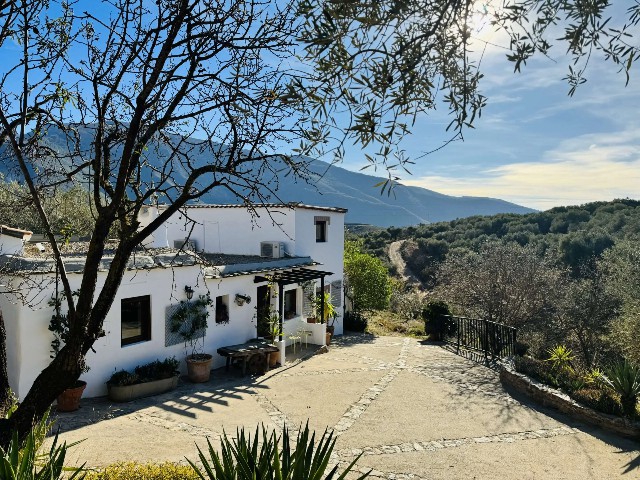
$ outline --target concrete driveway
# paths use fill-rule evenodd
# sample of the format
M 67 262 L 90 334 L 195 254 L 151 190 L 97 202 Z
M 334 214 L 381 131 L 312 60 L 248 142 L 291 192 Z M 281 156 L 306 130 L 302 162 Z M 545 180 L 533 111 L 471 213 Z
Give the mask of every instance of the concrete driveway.
M 640 444 L 582 424 L 507 393 L 499 383 L 496 372 L 451 353 L 441 347 L 406 338 L 350 335 L 338 339 L 327 354 L 317 355 L 255 379 L 241 378 L 236 374 L 215 370 L 209 383 L 197 385 L 182 383 L 176 391 L 126 404 L 111 404 L 106 399 L 84 400 L 79 412 L 57 415 L 62 440 L 68 441 L 85 440 L 70 452 L 69 460 L 96 466 L 131 460 L 142 462 L 183 461 L 185 457 L 196 459 L 196 445 L 206 445 L 206 436 L 217 440 L 224 431 L 233 434 L 238 427 L 244 426 L 253 431 L 258 424 L 281 430 L 284 425 L 294 431 L 305 422 L 318 431 L 331 427 L 338 436 L 334 460 L 345 464 L 363 451 L 357 468 L 363 472 L 373 468 L 372 477 L 395 479 L 585 479 L 640 478 Z

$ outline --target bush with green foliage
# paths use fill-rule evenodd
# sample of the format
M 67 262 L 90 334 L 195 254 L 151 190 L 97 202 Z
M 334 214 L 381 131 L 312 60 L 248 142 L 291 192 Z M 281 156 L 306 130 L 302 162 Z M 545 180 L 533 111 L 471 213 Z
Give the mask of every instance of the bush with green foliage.
M 361 251 L 362 246 L 360 242 L 345 242 L 344 259 L 344 265 L 345 281 L 344 285 L 345 293 L 354 311 L 363 311 L 382 310 L 388 307 L 391 293 L 390 277 L 387 269 L 379 259 Z
M 446 333 L 447 323 L 443 317 L 451 314 L 448 304 L 443 301 L 438 300 L 428 302 L 422 311 L 422 316 L 425 326 L 425 334 L 438 340 Z
M 118 371 L 113 374 L 107 384 L 114 386 L 125 386 L 165 379 L 170 378 L 179 374 L 178 368 L 180 362 L 174 357 L 170 357 L 162 361 L 158 360 L 136 367 L 133 373 L 125 370 Z
M 198 446 L 200 467 L 190 460 L 188 460 L 201 480 L 270 480 L 274 479 L 307 480 L 333 479 L 342 480 L 352 469 L 361 454 L 337 477 L 338 464 L 325 475 L 336 440 L 332 432 L 325 431 L 316 445 L 315 433 L 311 433 L 307 424 L 298 434 L 295 443 L 291 443 L 286 427 L 279 438 L 274 430 L 269 434 L 264 426 L 256 428 L 254 437 L 245 434 L 244 429 L 238 430 L 235 438 L 231 439 L 225 433 L 222 439 L 221 452 L 216 451 L 207 438 L 209 458 Z M 358 480 L 366 478 L 370 473 L 366 473 L 357 477 Z
M 344 329 L 348 331 L 357 332 L 365 332 L 367 327 L 368 321 L 364 314 L 357 312 L 349 311 L 345 313 L 344 320 Z
M 622 414 L 622 410 L 619 398 L 612 392 L 598 388 L 591 387 L 575 390 L 570 394 L 571 398 L 585 406 L 607 414 L 620 416 Z
M 115 464 L 99 470 L 88 473 L 85 480 L 198 480 L 198 475 L 190 465 L 182 465 L 170 462 L 157 464 L 141 464 L 130 462 L 127 463 Z

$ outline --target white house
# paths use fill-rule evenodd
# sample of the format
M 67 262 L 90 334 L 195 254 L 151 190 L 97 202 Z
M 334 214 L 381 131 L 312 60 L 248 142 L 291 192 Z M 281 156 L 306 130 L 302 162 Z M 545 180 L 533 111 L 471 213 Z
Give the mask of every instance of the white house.
M 344 245 L 344 209 L 293 204 L 260 206 L 252 213 L 239 206 L 204 205 L 190 206 L 174 216 L 147 241 L 145 247 L 135 254 L 104 324 L 105 336 L 97 341 L 87 359 L 90 370 L 80 377 L 88 382 L 84 395 L 88 397 L 106 394 L 106 382 L 114 371 L 132 368 L 142 363 L 173 356 L 183 360 L 185 353 L 184 343 L 168 327 L 169 312 L 185 297 L 185 286 L 198 295 L 210 294 L 213 303 L 204 340 L 204 350 L 214 356 L 214 368 L 223 366 L 226 360 L 215 352 L 219 347 L 242 343 L 256 336 L 256 307 L 266 304 L 283 313 L 284 331 L 281 352 L 311 312 L 307 294 L 322 287 L 331 293 L 333 303 L 342 311 L 343 251 Z M 27 247 L 24 252 L 16 248 L 0 255 L 2 263 L 15 271 L 2 274 L 1 284 L 9 284 L 17 272 L 40 285 L 30 296 L 28 305 L 9 292 L 0 296 L 0 303 L 7 332 L 7 349 L 9 380 L 12 388 L 20 398 L 24 398 L 34 379 L 50 360 L 52 333 L 47 329 L 54 309 L 46 303 L 56 294 L 55 267 L 50 257 L 33 247 Z M 73 289 L 79 288 L 84 262 L 81 245 L 76 243 L 63 258 Z M 310 343 L 324 344 L 325 324 L 309 324 Z M 155 218 L 165 206 L 149 206 L 140 216 L 143 225 Z M 0 232 L 0 244 L 9 245 L 17 230 L 12 228 L 10 235 L 4 227 Z M 99 280 L 104 281 L 110 260 L 106 254 Z M 338 318 L 335 334 L 342 334 L 342 320 Z

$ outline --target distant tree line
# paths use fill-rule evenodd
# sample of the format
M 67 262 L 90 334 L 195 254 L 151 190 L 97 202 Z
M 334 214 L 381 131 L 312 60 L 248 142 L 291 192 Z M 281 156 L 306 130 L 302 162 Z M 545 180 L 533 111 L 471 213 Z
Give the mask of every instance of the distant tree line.
M 542 212 L 524 215 L 506 214 L 483 217 L 479 216 L 433 224 L 373 231 L 362 236 L 362 249 L 371 254 L 385 256 L 385 248 L 391 241 L 406 240 L 401 251 L 407 264 L 422 281 L 431 299 L 445 300 L 456 314 L 487 319 L 519 327 L 519 337 L 529 345 L 533 354 L 542 358 L 554 345 L 565 344 L 575 352 L 580 363 L 589 368 L 623 357 L 640 363 L 640 202 L 626 199 L 609 202 L 596 202 L 574 207 L 561 207 Z

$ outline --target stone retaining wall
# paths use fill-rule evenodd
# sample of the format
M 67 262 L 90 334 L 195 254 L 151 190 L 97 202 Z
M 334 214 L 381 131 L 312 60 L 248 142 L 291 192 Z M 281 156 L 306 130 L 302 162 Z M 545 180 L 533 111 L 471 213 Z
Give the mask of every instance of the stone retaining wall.
M 502 368 L 500 372 L 500 379 L 503 384 L 524 394 L 545 406 L 554 408 L 576 419 L 614 432 L 624 436 L 640 439 L 640 422 L 632 422 L 623 418 L 601 413 L 577 403 L 565 394 L 529 378 L 525 375 L 513 371 L 507 368 Z

